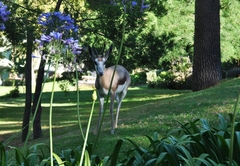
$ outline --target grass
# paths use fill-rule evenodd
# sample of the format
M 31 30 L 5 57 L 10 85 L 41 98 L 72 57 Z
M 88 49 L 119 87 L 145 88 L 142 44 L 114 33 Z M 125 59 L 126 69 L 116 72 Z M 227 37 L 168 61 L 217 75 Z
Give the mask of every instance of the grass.
M 185 123 L 198 118 L 204 118 L 208 120 L 212 126 L 216 125 L 218 120 L 217 114 L 220 113 L 228 120 L 228 113 L 232 113 L 240 88 L 240 79 L 223 80 L 219 85 L 208 89 L 196 92 L 192 92 L 188 90 L 179 90 L 153 89 L 145 87 L 131 87 L 125 99 L 124 99 L 120 113 L 118 129 L 115 135 L 110 135 L 110 123 L 109 110 L 107 110 L 102 129 L 94 154 L 101 156 L 105 156 L 110 155 L 117 140 L 129 138 L 134 141 L 140 146 L 147 147 L 149 142 L 145 135 L 152 136 L 154 132 L 159 132 L 159 138 L 166 136 L 169 130 L 173 129 L 179 126 L 178 122 Z M 53 141 L 54 151 L 57 153 L 64 149 L 73 149 L 83 144 L 83 141 L 78 127 L 76 105 L 76 92 L 71 91 L 66 95 L 58 89 L 56 89 L 54 101 L 53 114 Z M 15 133 L 21 130 L 24 108 L 24 94 L 21 94 L 21 97 L 14 99 L 0 99 L 0 141 L 3 142 Z M 42 104 L 43 108 L 42 115 L 42 119 L 43 137 L 39 139 L 29 141 L 29 146 L 38 143 L 44 143 L 49 144 L 48 119 L 51 83 L 47 83 L 42 98 Z M 92 94 L 93 90 L 91 89 L 80 91 L 80 111 L 83 129 L 86 130 L 88 120 L 92 103 Z M 96 128 L 99 102 L 96 102 L 94 114 L 91 126 L 91 132 L 89 136 L 89 142 L 93 143 L 96 137 L 93 132 Z M 9 144 L 9 146 L 22 147 L 20 132 Z M 0 86 L 0 95 L 8 93 L 7 87 Z M 129 146 L 128 142 L 123 144 L 125 147 Z M 238 114 L 236 120 L 240 119 Z

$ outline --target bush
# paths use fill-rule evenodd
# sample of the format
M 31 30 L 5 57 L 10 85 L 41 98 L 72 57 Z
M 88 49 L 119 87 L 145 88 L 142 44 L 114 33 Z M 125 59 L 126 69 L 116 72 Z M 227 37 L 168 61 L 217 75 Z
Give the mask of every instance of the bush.
M 146 84 L 146 79 L 147 81 L 146 77 L 146 73 L 144 72 L 137 72 L 139 73 L 131 74 L 131 86 L 134 86 Z
M 188 57 L 179 57 L 179 58 L 171 63 L 170 69 L 166 70 L 157 70 L 151 71 L 147 73 L 147 83 L 149 87 L 167 88 L 172 89 L 191 89 L 191 78 L 192 70 L 191 63 Z
M 59 84 L 60 89 L 66 94 L 64 95 L 67 95 L 70 89 L 69 90 L 70 82 L 67 80 L 63 80 L 58 82 Z
M 6 79 L 3 84 L 6 86 L 18 86 L 22 84 L 23 86 L 23 84 L 22 80 L 14 80 Z

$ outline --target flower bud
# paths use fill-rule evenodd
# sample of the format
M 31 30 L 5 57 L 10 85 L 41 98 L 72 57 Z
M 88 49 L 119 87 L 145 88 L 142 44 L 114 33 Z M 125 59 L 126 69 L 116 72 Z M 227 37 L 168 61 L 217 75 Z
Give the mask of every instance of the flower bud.
M 95 102 L 97 99 L 97 94 L 95 88 L 92 95 L 92 98 Z

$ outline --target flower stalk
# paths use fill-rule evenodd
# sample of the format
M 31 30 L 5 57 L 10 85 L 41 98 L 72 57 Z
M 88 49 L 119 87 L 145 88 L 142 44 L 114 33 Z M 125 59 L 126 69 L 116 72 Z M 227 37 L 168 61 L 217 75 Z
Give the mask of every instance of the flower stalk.
M 53 166 L 53 141 L 52 126 L 52 109 L 53 105 L 54 91 L 56 79 L 56 72 L 58 68 L 58 61 L 57 59 L 56 63 L 54 75 L 54 77 L 52 89 L 50 103 L 49 118 L 49 126 L 50 142 L 50 154 L 51 166 Z
M 78 77 L 78 72 L 76 62 L 76 60 L 74 64 L 75 65 L 75 69 L 76 79 L 76 85 L 77 91 L 76 89 L 77 93 L 77 109 L 78 121 L 79 129 L 81 133 L 83 139 L 84 141 L 85 137 L 82 129 L 80 117 L 79 101 L 79 92 Z
M 79 166 L 82 166 L 84 156 L 86 147 L 87 145 L 88 135 L 90 130 L 90 126 L 92 119 L 93 112 L 95 103 L 96 99 L 97 101 L 97 96 L 96 89 L 94 89 L 92 96 L 93 101 L 92 106 L 92 107 L 89 118 L 88 123 L 86 134 L 86 136 L 84 140 L 84 143 L 81 156 Z

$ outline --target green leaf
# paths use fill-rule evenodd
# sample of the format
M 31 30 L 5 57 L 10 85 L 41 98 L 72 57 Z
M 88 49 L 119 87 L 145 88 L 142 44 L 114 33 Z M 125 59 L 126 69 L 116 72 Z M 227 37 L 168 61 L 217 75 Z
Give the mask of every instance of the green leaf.
M 176 149 L 174 145 L 169 144 L 165 144 L 164 146 L 167 151 L 169 155 L 168 157 L 171 156 L 171 159 L 175 166 L 176 163 L 177 165 L 178 163 L 178 154 Z M 177 146 L 180 147 L 182 146 Z
M 225 119 L 224 118 L 221 114 L 218 114 L 220 122 L 219 127 L 219 129 L 224 131 L 228 131 L 228 127 Z
M 187 165 L 191 166 L 195 165 L 193 157 L 191 156 L 188 150 L 185 150 L 187 149 L 182 146 L 180 146 L 179 149 L 180 149 L 182 153 L 180 154 L 184 154 L 184 156 L 180 155 L 178 156 L 181 158 L 187 163 Z
M 120 150 L 123 142 L 122 138 L 121 140 L 118 140 L 117 144 L 116 144 L 113 152 L 111 156 L 111 166 L 116 166 L 117 165 L 118 157 Z
M 23 165 L 28 165 L 27 159 L 25 158 L 23 154 L 18 148 L 14 148 L 15 150 L 15 154 L 17 163 L 20 165 L 25 164 Z
M 0 144 L 0 165 L 3 166 L 7 165 L 6 154 L 6 152 L 3 144 L 2 143 L 1 141 Z
M 84 166 L 91 166 L 91 161 L 89 157 L 88 151 L 86 150 L 85 149 L 84 158 Z
M 207 130 L 211 130 L 211 128 L 209 122 L 205 119 L 200 119 L 200 120 L 202 124 L 203 129 Z
M 102 165 L 104 166 L 107 165 L 107 164 L 110 159 L 109 155 L 108 157 L 107 155 L 105 158 L 104 156 L 103 163 Z
M 164 153 L 161 153 L 158 157 L 156 161 L 156 164 L 154 165 L 161 165 L 166 166 L 164 165 L 168 166 L 169 165 L 174 166 L 178 166 L 179 164 L 180 163 L 175 163 L 173 157 L 173 155 L 172 157 L 169 153 L 165 152 L 162 152 Z
M 43 159 L 45 160 L 42 160 L 39 166 L 46 166 L 47 162 L 48 164 L 49 165 L 50 165 L 50 161 L 47 159 Z
M 210 155 L 206 154 L 201 154 L 198 158 L 194 158 L 198 161 L 196 161 L 196 165 L 200 165 L 203 163 L 205 164 L 203 165 L 210 166 L 212 165 L 205 159 Z
M 62 160 L 61 159 L 57 154 L 53 153 L 53 155 L 57 162 L 59 166 L 64 166 L 64 164 Z
M 236 131 L 235 133 L 236 139 L 235 138 L 237 146 L 236 149 L 237 147 L 240 151 L 240 131 Z
M 158 133 L 156 132 L 154 132 L 153 139 L 154 141 L 158 140 Z
M 149 140 L 151 144 L 150 145 L 153 149 L 154 152 L 157 152 L 155 143 L 152 138 L 146 135 L 146 136 Z M 156 153 L 156 155 L 157 155 L 157 154 Z

